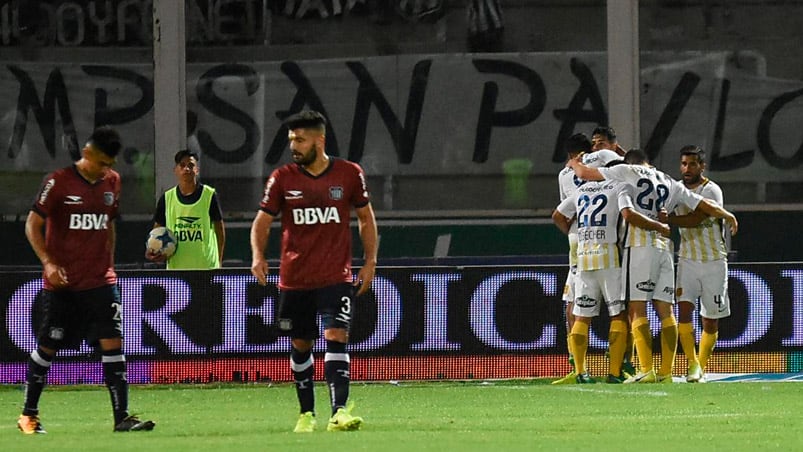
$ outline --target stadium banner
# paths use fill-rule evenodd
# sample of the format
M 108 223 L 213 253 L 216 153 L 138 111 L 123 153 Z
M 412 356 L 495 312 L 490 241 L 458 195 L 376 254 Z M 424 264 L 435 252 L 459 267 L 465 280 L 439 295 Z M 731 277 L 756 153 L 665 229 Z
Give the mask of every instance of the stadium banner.
M 352 378 L 368 380 L 459 378 L 503 378 L 549 376 L 568 368 L 565 352 L 566 339 L 560 298 L 566 273 L 565 266 L 464 266 L 458 267 L 407 267 L 379 268 L 371 293 L 356 300 L 349 348 L 353 358 Z M 247 269 L 226 269 L 211 271 L 126 270 L 119 273 L 129 380 L 138 383 L 272 380 L 285 381 L 291 377 L 287 369 L 289 339 L 275 336 L 274 321 L 277 300 L 276 277 L 272 276 L 267 287 L 259 286 Z M 709 371 L 782 372 L 799 365 L 803 341 L 803 264 L 733 264 L 730 269 L 731 318 L 720 321 L 719 341 Z M 42 313 L 36 296 L 41 288 L 41 276 L 34 272 L 0 272 L 0 294 L 2 301 L 0 347 L 0 383 L 17 383 L 24 379 L 27 356 L 35 348 L 35 330 Z M 99 359 L 85 342 L 79 349 L 61 351 L 49 376 L 51 383 L 101 382 Z M 592 371 L 604 368 L 608 318 L 596 319 L 589 334 Z M 660 331 L 658 319 L 651 314 L 652 331 Z M 317 341 L 315 353 L 326 350 L 322 340 Z M 681 356 L 677 368 L 686 371 Z M 698 319 L 694 322 L 699 335 L 700 327 Z
M 100 46 L 129 47 L 149 47 L 153 45 L 153 0 L 60 0 L 38 1 L 0 0 L 0 46 L 37 46 L 79 47 Z M 268 43 L 271 29 L 270 0 L 184 0 L 186 31 L 189 45 L 212 44 L 221 45 L 244 44 L 263 45 Z
M 187 107 L 195 125 L 187 142 L 203 151 L 205 177 L 262 179 L 275 167 L 288 161 L 285 132 L 280 121 L 292 112 L 308 107 L 323 111 L 330 120 L 326 151 L 360 163 L 371 176 L 505 174 L 505 163 L 527 160 L 530 175 L 554 175 L 563 165 L 562 142 L 575 131 L 590 132 L 595 125 L 607 123 L 606 57 L 603 52 L 522 53 L 510 54 L 463 54 L 386 56 L 343 59 L 236 63 L 228 64 L 192 63 L 187 65 Z M 762 56 L 742 51 L 736 59 L 729 52 L 655 53 L 642 53 L 641 144 L 658 167 L 677 168 L 677 149 L 689 143 L 701 144 L 710 153 L 709 173 L 717 181 L 802 181 L 803 137 L 797 119 L 803 116 L 803 81 L 766 78 Z M 0 70 L 0 136 L 8 137 L 0 162 L 5 170 L 41 172 L 65 166 L 80 153 L 81 142 L 97 124 L 112 124 L 122 131 L 127 146 L 117 166 L 124 176 L 153 177 L 154 162 L 170 161 L 173 149 L 154 157 L 153 126 L 153 69 L 151 64 L 95 64 L 8 62 Z

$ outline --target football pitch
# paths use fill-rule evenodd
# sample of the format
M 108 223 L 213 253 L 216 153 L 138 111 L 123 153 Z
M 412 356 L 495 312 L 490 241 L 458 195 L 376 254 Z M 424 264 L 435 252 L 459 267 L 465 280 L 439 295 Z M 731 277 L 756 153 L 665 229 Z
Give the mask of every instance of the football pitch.
M 152 432 L 112 433 L 109 395 L 103 386 L 47 387 L 40 403 L 41 416 L 47 435 L 22 435 L 15 426 L 23 395 L 20 386 L 0 386 L 0 448 L 4 451 L 292 451 L 333 450 L 354 451 L 440 451 L 613 450 L 617 451 L 694 450 L 803 450 L 803 387 L 800 383 L 769 382 L 686 384 L 608 385 L 604 384 L 553 386 L 544 380 L 511 381 L 352 383 L 351 398 L 357 403 L 354 413 L 366 419 L 362 431 L 327 433 L 328 399 L 325 384 L 317 384 L 318 426 L 314 434 L 292 434 L 298 412 L 294 388 L 288 384 L 256 384 L 131 386 L 131 411 L 158 423 Z

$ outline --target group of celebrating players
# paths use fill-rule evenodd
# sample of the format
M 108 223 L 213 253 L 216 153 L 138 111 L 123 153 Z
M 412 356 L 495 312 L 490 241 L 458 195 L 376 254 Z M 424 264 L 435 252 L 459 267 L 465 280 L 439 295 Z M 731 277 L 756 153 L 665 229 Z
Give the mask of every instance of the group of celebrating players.
M 678 340 L 688 360 L 687 382 L 706 382 L 705 369 L 717 339 L 718 320 L 729 316 L 726 230 L 735 235 L 739 225 L 734 215 L 723 208 L 723 196 L 720 187 L 705 176 L 705 153 L 698 145 L 683 146 L 680 151 L 681 182 L 651 166 L 643 150 L 635 149 L 626 152 L 617 144 L 614 130 L 609 127 L 596 127 L 590 140 L 583 134 L 575 134 L 564 143 L 569 159 L 558 177 L 561 201 L 551 216 L 557 227 L 569 236 L 570 267 L 562 298 L 566 302 L 567 342 L 572 372 L 552 384 L 580 384 L 597 382 L 589 374 L 586 361 L 591 320 L 599 315 L 602 303 L 606 304 L 610 318 L 608 341 L 609 372 L 604 381 L 608 383 L 671 383 Z M 652 305 L 660 321 L 661 362 L 657 370 L 653 365 L 652 334 L 647 314 L 647 303 Z M 697 354 L 693 314 L 698 301 L 703 329 Z M 671 226 L 678 227 L 680 239 L 676 276 Z M 638 358 L 639 370 L 634 368 L 632 361 L 633 345 Z M 677 300 L 678 318 L 673 312 Z

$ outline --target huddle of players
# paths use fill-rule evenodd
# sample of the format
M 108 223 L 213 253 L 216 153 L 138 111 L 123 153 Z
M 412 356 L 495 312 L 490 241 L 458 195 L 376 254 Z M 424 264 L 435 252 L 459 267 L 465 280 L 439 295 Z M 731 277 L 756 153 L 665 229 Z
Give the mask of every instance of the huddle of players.
M 610 318 L 608 383 L 672 383 L 672 371 L 679 338 L 689 363 L 686 381 L 691 382 L 705 381 L 704 369 L 716 341 L 719 319 L 730 315 L 727 291 L 727 254 L 723 221 L 736 233 L 738 224 L 734 215 L 722 208 L 723 200 L 720 188 L 703 175 L 705 154 L 699 146 L 685 146 L 680 150 L 682 183 L 649 165 L 643 151 L 636 149 L 626 152 L 617 145 L 613 128 L 597 127 L 590 140 L 583 134 L 575 134 L 565 143 L 569 159 L 559 176 L 561 202 L 552 215 L 556 226 L 570 237 L 570 267 L 563 298 L 567 305 L 567 343 L 573 368 L 572 373 L 552 384 L 594 383 L 587 370 L 586 361 L 590 322 L 599 314 L 602 302 L 606 303 Z M 661 363 L 657 371 L 653 368 L 652 339 L 646 305 L 652 303 L 661 323 Z M 703 323 L 699 358 L 696 353 L 692 313 L 699 298 Z M 681 239 L 676 289 L 670 224 L 679 226 Z M 632 337 L 639 358 L 640 370 L 636 373 L 629 361 Z M 680 325 L 674 316 L 673 307 L 676 296 L 679 302 Z

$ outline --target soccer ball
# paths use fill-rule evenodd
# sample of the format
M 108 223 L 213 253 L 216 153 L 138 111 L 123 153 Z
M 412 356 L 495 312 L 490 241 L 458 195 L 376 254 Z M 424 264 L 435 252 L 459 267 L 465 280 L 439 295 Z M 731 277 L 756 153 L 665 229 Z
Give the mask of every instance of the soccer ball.
M 158 227 L 150 230 L 146 244 L 147 249 L 153 253 L 162 255 L 167 258 L 169 258 L 175 253 L 177 246 L 176 238 L 172 232 L 165 227 Z

